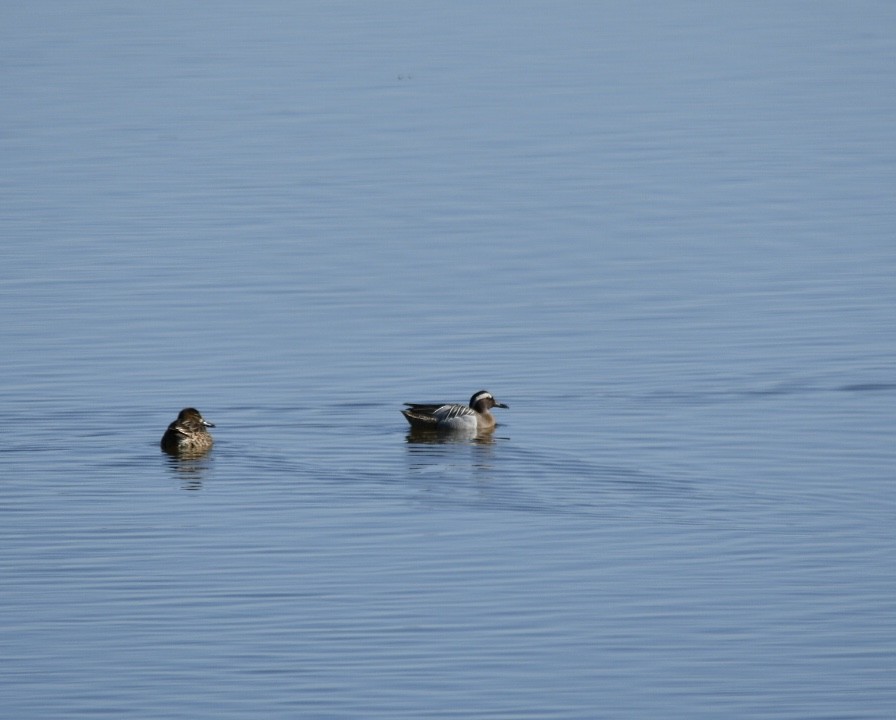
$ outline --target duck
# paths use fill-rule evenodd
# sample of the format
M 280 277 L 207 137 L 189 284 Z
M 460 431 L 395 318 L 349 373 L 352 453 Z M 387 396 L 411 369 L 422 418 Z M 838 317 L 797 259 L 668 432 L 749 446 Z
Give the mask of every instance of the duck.
M 174 455 L 198 455 L 206 452 L 213 446 L 213 438 L 206 428 L 216 426 L 212 423 L 206 420 L 196 408 L 188 407 L 180 411 L 176 420 L 170 423 L 161 440 L 160 446 L 164 452 Z
M 400 410 L 411 426 L 412 431 L 458 432 L 471 433 L 490 431 L 494 429 L 496 422 L 489 410 L 495 407 L 507 409 L 508 405 L 497 401 L 488 390 L 480 390 L 472 395 L 468 405 L 457 403 L 405 403 L 408 409 Z

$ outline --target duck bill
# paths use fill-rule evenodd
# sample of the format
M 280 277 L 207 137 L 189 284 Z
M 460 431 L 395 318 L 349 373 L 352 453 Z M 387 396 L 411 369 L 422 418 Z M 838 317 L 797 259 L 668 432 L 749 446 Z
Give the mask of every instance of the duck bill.
M 508 405 L 503 403 L 495 402 L 495 407 L 507 409 L 510 407 Z

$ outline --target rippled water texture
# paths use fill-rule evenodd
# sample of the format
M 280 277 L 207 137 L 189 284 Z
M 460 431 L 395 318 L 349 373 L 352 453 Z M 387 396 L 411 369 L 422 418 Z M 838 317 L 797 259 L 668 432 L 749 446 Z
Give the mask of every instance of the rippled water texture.
M 0 431 L 0 713 L 11 718 L 721 718 L 892 718 L 896 709 L 896 575 L 894 569 L 896 214 L 894 210 L 896 15 L 892 3 L 625 3 L 420 6 L 412 3 L 48 3 L 10 3 L 0 23 L 1 96 Z M 463 401 L 484 387 L 508 405 L 488 438 L 418 442 L 399 412 L 404 402 Z M 215 423 L 215 447 L 203 457 L 172 459 L 158 448 L 165 427 L 188 405 Z

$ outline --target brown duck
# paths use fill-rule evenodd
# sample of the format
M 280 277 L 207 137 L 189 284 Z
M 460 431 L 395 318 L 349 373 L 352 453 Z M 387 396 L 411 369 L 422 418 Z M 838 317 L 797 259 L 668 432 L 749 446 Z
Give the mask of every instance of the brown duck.
M 180 411 L 176 420 L 170 423 L 161 440 L 161 447 L 163 451 L 173 455 L 198 455 L 206 452 L 213 446 L 213 438 L 206 428 L 215 426 L 204 418 L 196 408 L 189 407 Z

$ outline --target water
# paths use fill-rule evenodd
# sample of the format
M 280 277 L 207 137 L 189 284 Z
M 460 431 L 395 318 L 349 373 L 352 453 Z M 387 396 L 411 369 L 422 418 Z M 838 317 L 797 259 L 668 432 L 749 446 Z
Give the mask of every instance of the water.
M 889 718 L 896 712 L 896 535 L 893 522 L 896 266 L 893 133 L 896 14 L 889 3 L 725 6 L 691 3 L 498 6 L 334 3 L 152 4 L 34 2 L 4 9 L 0 25 L 2 310 L 0 537 L 0 707 L 8 718 L 68 717 Z M 510 405 L 490 443 L 410 444 L 399 408 L 404 401 L 463 400 L 482 387 Z M 163 428 L 188 404 L 215 421 L 216 448 L 199 461 L 172 461 L 157 449 Z

